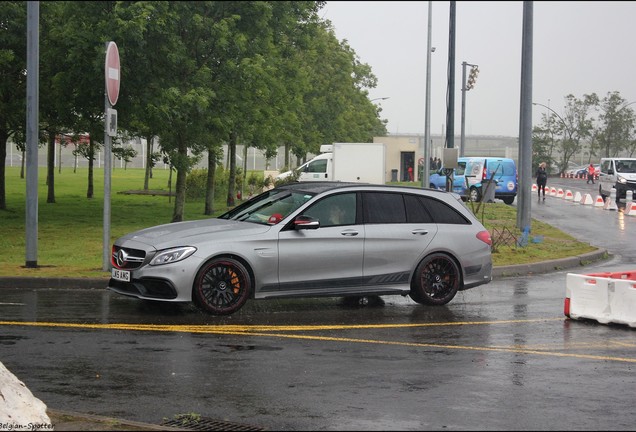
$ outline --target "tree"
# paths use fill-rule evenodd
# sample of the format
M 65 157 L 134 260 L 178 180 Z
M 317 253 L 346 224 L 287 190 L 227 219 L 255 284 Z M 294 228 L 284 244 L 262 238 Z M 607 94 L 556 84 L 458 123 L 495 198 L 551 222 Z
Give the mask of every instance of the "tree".
M 599 110 L 601 111 L 599 118 L 600 123 L 597 129 L 598 142 L 604 157 L 617 157 L 621 151 L 628 150 L 630 146 L 630 138 L 633 133 L 636 117 L 633 110 L 629 107 L 630 103 L 620 96 L 619 92 L 614 91 L 608 93 L 606 97 L 600 102 Z
M 0 163 L 0 210 L 6 210 L 5 165 L 7 143 L 14 134 L 21 133 L 25 137 L 26 87 L 26 26 L 27 18 L 25 1 L 2 1 L 0 5 Z
M 137 156 L 137 151 L 132 148 L 134 147 L 128 146 L 127 147 L 121 146 L 113 146 L 112 152 L 114 157 L 119 160 L 124 160 L 124 169 L 127 169 L 127 164 L 131 162 L 133 158 Z

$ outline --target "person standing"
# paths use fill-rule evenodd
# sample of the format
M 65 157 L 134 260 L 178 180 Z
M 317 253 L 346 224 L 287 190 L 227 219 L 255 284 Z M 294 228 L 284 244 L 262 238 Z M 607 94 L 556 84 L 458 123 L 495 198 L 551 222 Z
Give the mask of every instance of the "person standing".
M 593 164 L 591 162 L 587 170 L 587 184 L 591 183 L 590 182 L 590 180 L 592 184 L 596 184 L 594 182 L 595 172 L 595 168 Z
M 536 180 L 538 188 L 538 194 L 539 200 L 543 195 L 543 200 L 545 200 L 545 189 L 547 182 L 546 162 L 541 162 L 538 167 L 536 173 Z

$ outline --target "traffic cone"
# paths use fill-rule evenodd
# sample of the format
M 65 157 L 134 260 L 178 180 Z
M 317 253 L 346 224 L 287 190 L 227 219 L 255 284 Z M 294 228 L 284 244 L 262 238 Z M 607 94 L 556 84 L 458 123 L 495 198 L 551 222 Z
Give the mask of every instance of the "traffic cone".
M 580 202 L 584 205 L 593 205 L 594 203 L 594 201 L 591 195 L 589 193 L 585 195 Z M 603 202 L 602 197 L 599 196 L 601 203 L 602 206 Z
M 563 198 L 566 200 L 573 200 L 574 197 L 572 192 L 570 190 L 566 190 L 565 192 L 565 196 Z
M 605 203 L 601 195 L 597 195 L 594 205 L 594 207 L 604 207 Z
M 632 216 L 636 216 L 636 202 L 629 202 L 626 204 L 626 208 L 625 215 Z

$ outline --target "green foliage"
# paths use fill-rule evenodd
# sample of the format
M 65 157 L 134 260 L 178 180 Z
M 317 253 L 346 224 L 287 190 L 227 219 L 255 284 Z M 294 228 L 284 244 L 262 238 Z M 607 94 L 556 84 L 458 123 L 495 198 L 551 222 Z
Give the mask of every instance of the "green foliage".
M 187 177 L 186 184 L 186 199 L 190 200 L 194 200 L 204 198 L 205 196 L 208 171 L 207 169 L 195 169 L 190 172 Z

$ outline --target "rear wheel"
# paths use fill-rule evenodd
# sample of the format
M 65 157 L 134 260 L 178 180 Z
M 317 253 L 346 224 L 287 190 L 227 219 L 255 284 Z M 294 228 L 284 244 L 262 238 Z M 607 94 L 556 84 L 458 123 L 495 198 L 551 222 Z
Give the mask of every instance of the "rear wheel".
M 193 289 L 193 298 L 196 305 L 204 311 L 214 315 L 228 315 L 237 311 L 246 303 L 252 288 L 252 283 L 248 270 L 238 261 L 231 258 L 219 258 L 208 261 L 196 276 Z
M 461 277 L 460 269 L 456 262 L 449 256 L 441 253 L 435 253 L 425 258 L 418 266 L 415 273 L 411 287 L 410 296 L 415 302 L 423 304 L 440 305 L 446 304 L 452 300 L 460 287 Z
M 505 204 L 509 205 L 513 204 L 515 197 L 504 197 L 502 199 Z

